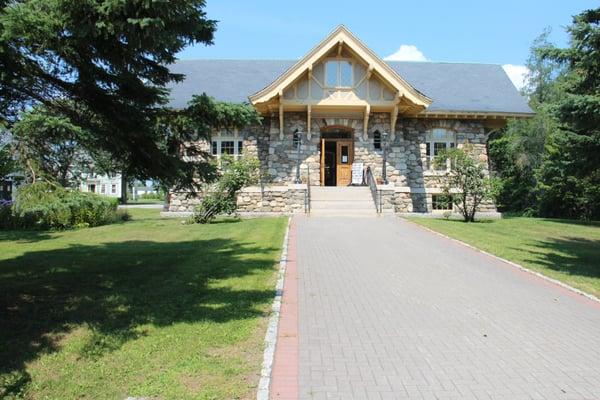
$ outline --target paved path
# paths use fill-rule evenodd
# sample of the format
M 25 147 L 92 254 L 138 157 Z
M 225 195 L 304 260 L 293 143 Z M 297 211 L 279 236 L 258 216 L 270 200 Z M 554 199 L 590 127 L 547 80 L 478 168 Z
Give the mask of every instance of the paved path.
M 299 338 L 299 392 L 302 399 L 600 399 L 600 305 L 461 245 L 394 218 L 297 218 Z

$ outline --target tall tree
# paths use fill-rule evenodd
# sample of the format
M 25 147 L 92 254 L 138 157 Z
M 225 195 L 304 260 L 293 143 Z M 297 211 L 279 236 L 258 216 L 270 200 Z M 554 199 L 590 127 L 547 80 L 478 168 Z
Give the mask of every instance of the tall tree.
M 530 106 L 537 114 L 531 119 L 509 121 L 507 127 L 493 136 L 489 143 L 489 151 L 496 175 L 500 178 L 500 185 L 496 201 L 500 210 L 515 212 L 538 213 L 538 203 L 539 189 L 537 179 L 537 172 L 542 162 L 546 149 L 547 138 L 557 129 L 555 119 L 549 108 L 560 96 L 560 86 L 565 74 L 565 69 L 562 64 L 544 57 L 542 52 L 553 47 L 548 39 L 551 30 L 547 29 L 533 41 L 527 63 L 528 72 L 525 86 L 522 90 L 522 94 L 528 97 Z
M 570 36 L 570 48 L 547 48 L 540 52 L 545 59 L 565 64 L 570 71 L 561 88 L 564 92 L 552 107 L 551 110 L 559 122 L 559 130 L 551 139 L 551 146 L 539 172 L 541 196 L 541 212 L 546 215 L 563 217 L 600 219 L 600 8 L 588 10 L 574 17 L 573 23 L 568 29 Z
M 13 138 L 12 144 L 17 153 L 17 160 L 21 165 L 21 169 L 31 183 L 39 179 L 49 180 L 58 183 L 63 186 L 69 186 L 75 183 L 78 177 L 87 167 L 91 160 L 79 143 L 79 139 L 85 135 L 81 128 L 72 124 L 66 117 L 54 115 L 41 105 L 23 114 L 20 120 L 15 123 L 11 130 Z
M 186 46 L 195 43 L 211 45 L 217 22 L 206 17 L 204 0 L 0 0 L 0 122 L 10 126 L 17 121 L 21 112 L 37 104 L 43 104 L 50 110 L 67 118 L 73 124 L 89 134 L 86 138 L 87 146 L 107 151 L 115 161 L 123 165 L 127 176 L 157 179 L 167 186 L 193 188 L 196 181 L 205 177 L 206 163 L 199 160 L 189 161 L 180 157 L 182 147 L 186 146 L 186 136 L 172 129 L 165 139 L 165 130 L 156 129 L 157 117 L 166 113 L 164 107 L 168 99 L 167 85 L 184 77 L 169 72 L 168 65 L 174 62 L 176 54 Z M 208 111 L 216 109 L 208 99 L 209 107 L 202 110 L 196 120 L 205 117 L 201 125 L 208 126 L 216 118 Z M 211 131 L 196 131 L 201 135 L 208 135 Z

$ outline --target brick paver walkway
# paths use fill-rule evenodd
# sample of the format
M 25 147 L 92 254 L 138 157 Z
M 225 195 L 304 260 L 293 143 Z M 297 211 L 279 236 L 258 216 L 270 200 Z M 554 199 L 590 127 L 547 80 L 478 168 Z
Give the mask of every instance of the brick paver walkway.
M 401 220 L 390 218 L 296 218 L 297 234 L 299 337 L 299 397 L 305 399 L 600 399 L 600 305 L 567 290 Z

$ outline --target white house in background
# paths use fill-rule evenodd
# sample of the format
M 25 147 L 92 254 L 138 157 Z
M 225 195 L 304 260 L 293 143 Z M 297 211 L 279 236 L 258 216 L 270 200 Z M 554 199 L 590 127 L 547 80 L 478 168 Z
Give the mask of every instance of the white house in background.
M 116 198 L 121 197 L 121 175 L 119 174 L 111 176 L 107 175 L 85 174 L 80 185 L 80 190 L 83 192 L 89 192 Z

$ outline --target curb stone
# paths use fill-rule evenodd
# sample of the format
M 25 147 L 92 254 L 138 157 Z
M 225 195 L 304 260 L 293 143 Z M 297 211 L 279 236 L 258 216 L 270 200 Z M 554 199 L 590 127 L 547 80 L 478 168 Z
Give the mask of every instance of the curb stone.
M 278 276 L 276 286 L 276 292 L 272 307 L 272 314 L 269 321 L 265 338 L 265 349 L 263 355 L 263 360 L 257 395 L 257 400 L 268 400 L 275 349 L 276 345 L 281 305 L 287 261 L 288 245 L 288 240 L 291 218 L 288 218 L 288 220 L 283 242 L 279 266 Z

